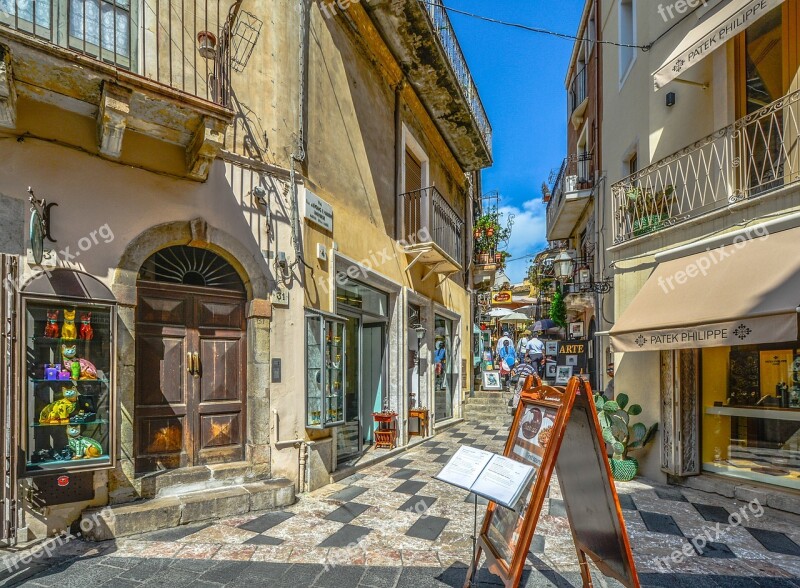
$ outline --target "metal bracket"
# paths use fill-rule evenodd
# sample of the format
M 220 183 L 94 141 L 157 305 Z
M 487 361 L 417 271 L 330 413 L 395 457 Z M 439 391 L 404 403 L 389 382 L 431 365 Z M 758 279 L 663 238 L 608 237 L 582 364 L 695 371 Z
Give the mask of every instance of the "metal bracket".
M 37 210 L 41 216 L 42 222 L 42 230 L 43 234 L 50 242 L 55 243 L 58 241 L 51 236 L 51 208 L 59 205 L 56 203 L 49 203 L 44 199 L 37 199 L 34 194 L 32 187 L 28 187 L 29 201 L 32 205 L 31 212 Z

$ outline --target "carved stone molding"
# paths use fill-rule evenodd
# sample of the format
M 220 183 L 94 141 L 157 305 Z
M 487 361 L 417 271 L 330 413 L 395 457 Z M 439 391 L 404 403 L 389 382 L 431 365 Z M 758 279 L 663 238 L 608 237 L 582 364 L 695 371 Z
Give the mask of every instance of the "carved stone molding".
M 205 116 L 187 149 L 187 165 L 189 176 L 195 180 L 206 181 L 211 167 L 215 159 L 224 145 L 225 133 L 227 125 L 224 121 Z
M 131 90 L 106 81 L 103 85 L 102 95 L 98 111 L 98 138 L 100 155 L 110 159 L 117 160 L 121 157 L 122 144 L 130 113 Z
M 16 127 L 16 92 L 11 63 L 11 54 L 9 48 L 0 44 L 0 127 L 5 128 L 12 129 Z

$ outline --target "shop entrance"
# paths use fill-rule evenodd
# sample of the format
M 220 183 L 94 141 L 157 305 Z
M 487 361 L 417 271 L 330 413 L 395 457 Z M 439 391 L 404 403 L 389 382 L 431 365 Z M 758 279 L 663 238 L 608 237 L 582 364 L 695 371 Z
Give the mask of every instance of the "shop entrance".
M 15 544 L 16 528 L 16 490 L 17 486 L 16 449 L 16 434 L 17 428 L 14 416 L 15 365 L 16 359 L 13 342 L 15 338 L 13 315 L 16 304 L 16 292 L 14 288 L 5 287 L 5 284 L 16 284 L 16 260 L 10 256 L 0 255 L 0 281 L 4 282 L 4 287 L 0 288 L 0 422 L 3 428 L 0 444 L 2 455 L 0 490 L 0 545 L 11 545 Z
M 170 247 L 155 254 L 145 262 L 139 274 L 136 331 L 135 443 L 137 472 L 244 460 L 245 419 L 245 331 L 244 314 L 246 299 L 243 284 L 233 267 L 213 252 L 189 247 Z
M 376 426 L 371 413 L 381 411 L 386 393 L 387 371 L 386 361 L 388 296 L 359 282 L 348 282 L 337 289 L 337 313 L 346 318 L 344 359 L 345 369 L 345 424 L 339 429 L 337 437 L 337 456 L 340 463 L 357 456 L 373 443 Z

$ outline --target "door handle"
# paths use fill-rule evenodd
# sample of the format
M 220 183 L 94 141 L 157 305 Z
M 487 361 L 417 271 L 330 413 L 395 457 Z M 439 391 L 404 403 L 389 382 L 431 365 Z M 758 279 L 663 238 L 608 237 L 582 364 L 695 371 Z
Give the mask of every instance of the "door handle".
M 193 369 L 192 354 L 191 352 L 187 352 L 187 371 L 188 373 L 193 375 L 194 374 Z
M 192 354 L 193 374 L 198 377 L 200 376 L 200 360 L 198 351 Z

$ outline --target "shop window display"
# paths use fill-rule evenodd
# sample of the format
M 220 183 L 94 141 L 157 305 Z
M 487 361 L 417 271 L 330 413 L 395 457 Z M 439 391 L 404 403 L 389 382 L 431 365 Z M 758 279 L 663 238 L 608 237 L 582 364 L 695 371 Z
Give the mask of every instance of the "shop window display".
M 800 342 L 783 344 L 704 349 L 702 357 L 703 393 L 702 453 L 704 470 L 775 485 L 800 489 Z
M 344 322 L 337 320 L 333 320 L 319 314 L 307 314 L 306 319 L 306 428 L 325 428 L 343 425 L 345 418 L 344 409 L 345 371 L 343 358 L 345 341 Z
M 110 449 L 113 445 L 113 387 L 114 305 L 97 303 L 76 303 L 65 300 L 42 300 L 26 298 L 24 302 L 23 334 L 26 346 L 22 404 L 23 446 L 26 458 L 25 473 L 31 475 L 61 471 L 102 469 L 113 465 Z

